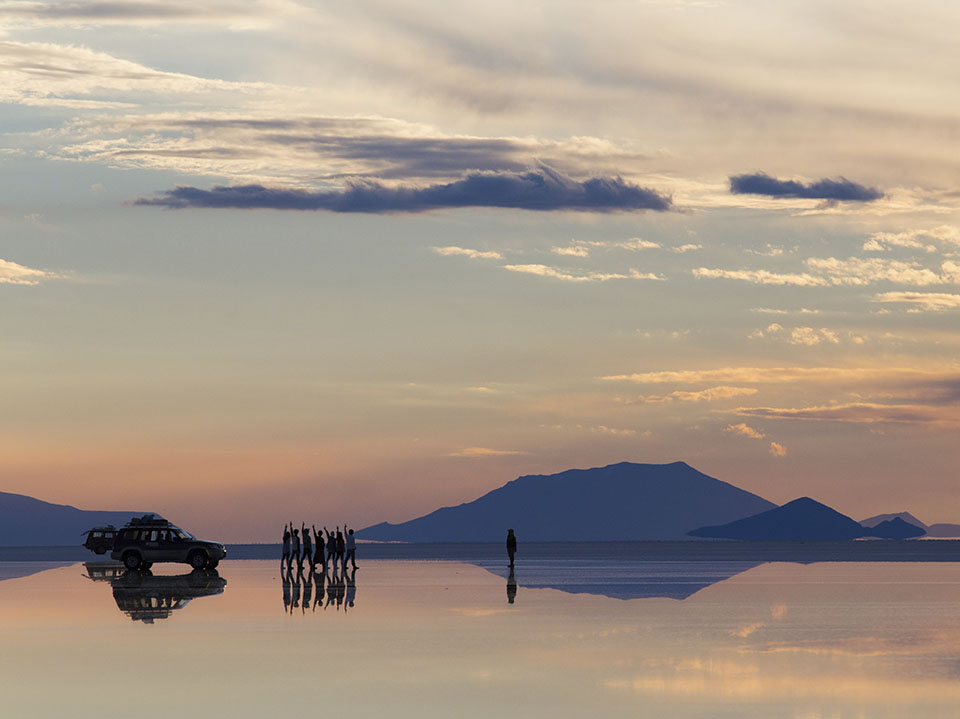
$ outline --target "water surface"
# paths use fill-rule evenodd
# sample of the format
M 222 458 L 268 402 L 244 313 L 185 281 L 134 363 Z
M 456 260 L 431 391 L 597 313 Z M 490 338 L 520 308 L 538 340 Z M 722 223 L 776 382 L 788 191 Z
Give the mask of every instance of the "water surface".
M 354 576 L 325 582 L 319 603 L 316 581 L 284 581 L 276 561 L 224 561 L 217 575 L 191 575 L 177 565 L 158 566 L 154 577 L 112 579 L 103 567 L 31 562 L 28 570 L 1 561 L 0 612 L 5 715 L 90 717 L 133 712 L 137 717 L 206 716 L 256 717 L 283 716 L 485 717 L 955 717 L 960 715 L 960 565 L 953 563 L 711 563 L 544 560 L 519 563 L 512 579 L 502 562 L 366 560 Z

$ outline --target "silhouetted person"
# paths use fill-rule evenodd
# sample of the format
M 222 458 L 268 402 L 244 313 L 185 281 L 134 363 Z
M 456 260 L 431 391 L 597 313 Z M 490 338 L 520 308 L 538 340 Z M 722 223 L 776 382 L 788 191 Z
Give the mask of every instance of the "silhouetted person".
M 517 584 L 513 567 L 511 566 L 507 582 L 506 588 L 508 603 L 510 604 L 514 604 L 517 593 Z
M 346 554 L 344 561 L 344 568 L 346 565 L 347 561 L 351 561 L 354 571 L 357 567 L 355 558 L 356 552 L 356 542 L 353 529 L 348 529 L 345 541 Z
M 338 525 L 336 533 L 336 563 L 342 565 L 345 570 L 345 542 L 343 534 Z
M 314 562 L 311 533 L 306 528 L 302 522 L 301 532 L 303 543 L 303 555 L 311 569 L 313 568 Z
M 327 600 L 324 609 L 333 604 L 336 598 L 336 584 L 338 580 L 337 573 L 336 564 L 333 564 L 332 574 L 326 588 Z
M 336 551 L 336 542 L 335 535 L 324 526 L 324 530 L 327 539 L 326 543 L 327 549 L 327 560 L 333 565 L 335 571 Z
M 289 525 L 285 525 L 283 535 L 283 546 L 281 564 L 281 572 L 285 561 L 289 564 L 291 553 L 291 534 Z
M 315 540 L 315 551 L 313 561 L 314 568 L 322 564 L 325 573 L 326 569 L 326 565 L 325 544 L 323 534 L 317 531 L 315 526 L 312 524 L 313 533 Z
M 509 565 L 512 569 L 514 566 L 514 559 L 517 548 L 517 540 L 512 528 L 508 530 L 506 541 L 506 548 L 509 559 Z
M 296 560 L 298 564 L 301 562 L 301 550 L 299 530 L 293 527 L 292 532 L 292 557 Z M 293 526 L 291 521 L 291 527 Z

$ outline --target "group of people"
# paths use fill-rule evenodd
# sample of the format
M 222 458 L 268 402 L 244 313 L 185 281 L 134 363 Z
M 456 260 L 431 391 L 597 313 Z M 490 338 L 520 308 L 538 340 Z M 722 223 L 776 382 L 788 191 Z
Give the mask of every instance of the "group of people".
M 331 532 L 324 526 L 321 533 L 313 524 L 308 530 L 303 522 L 298 530 L 291 521 L 283 530 L 282 543 L 281 572 L 286 564 L 288 572 L 295 562 L 299 572 L 302 572 L 304 560 L 308 563 L 312 573 L 320 566 L 325 574 L 330 563 L 335 574 L 339 567 L 345 573 L 348 561 L 356 570 L 356 542 L 353 529 L 343 526 L 343 531 L 338 525 L 335 532 Z

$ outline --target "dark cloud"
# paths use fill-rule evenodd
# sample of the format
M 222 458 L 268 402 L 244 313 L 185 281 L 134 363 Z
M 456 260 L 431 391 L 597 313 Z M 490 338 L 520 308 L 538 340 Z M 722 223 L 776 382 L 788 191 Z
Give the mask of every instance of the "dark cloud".
M 259 185 L 217 186 L 209 191 L 183 185 L 156 198 L 139 198 L 135 204 L 180 208 L 260 208 L 364 213 L 419 212 L 442 208 L 467 207 L 493 207 L 548 211 L 570 210 L 596 212 L 643 210 L 667 211 L 672 207 L 671 199 L 652 190 L 629 183 L 618 177 L 575 181 L 548 168 L 526 173 L 473 173 L 458 181 L 419 188 L 403 187 L 388 187 L 378 183 L 354 184 L 341 191 L 320 192 L 286 189 L 272 189 Z
M 809 184 L 805 184 L 794 180 L 780 180 L 759 171 L 758 173 L 736 175 L 729 178 L 731 192 L 735 194 L 752 194 L 776 197 L 819 199 L 835 202 L 839 201 L 868 202 L 880 199 L 884 195 L 879 190 L 856 183 L 841 177 L 835 180 L 823 179 Z

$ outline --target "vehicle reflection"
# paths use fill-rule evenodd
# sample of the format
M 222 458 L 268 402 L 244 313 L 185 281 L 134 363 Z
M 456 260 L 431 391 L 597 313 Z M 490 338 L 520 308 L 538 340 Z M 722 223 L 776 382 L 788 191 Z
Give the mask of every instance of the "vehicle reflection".
M 112 585 L 114 599 L 119 609 L 133 620 L 151 624 L 156 620 L 170 617 L 174 611 L 180 610 L 196 598 L 222 594 L 227 582 L 215 569 L 199 569 L 185 574 L 156 576 L 149 570 L 126 570 L 120 563 L 85 563 L 86 577 L 96 582 L 108 582 Z

